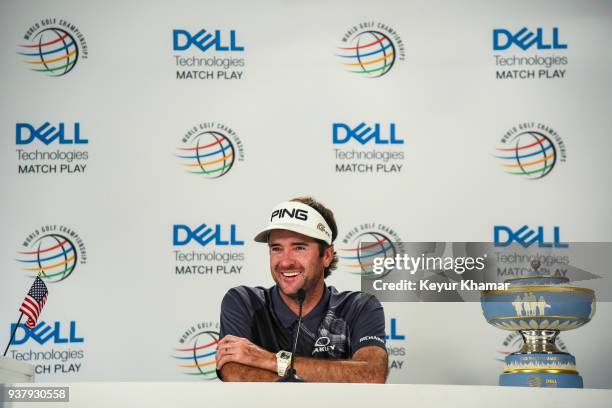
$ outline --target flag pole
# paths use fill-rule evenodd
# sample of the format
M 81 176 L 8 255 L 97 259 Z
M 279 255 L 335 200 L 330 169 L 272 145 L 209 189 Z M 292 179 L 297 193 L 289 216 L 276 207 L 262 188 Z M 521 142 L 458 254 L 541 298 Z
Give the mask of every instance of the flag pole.
M 3 356 L 6 356 L 7 353 L 10 345 L 12 342 L 13 341 L 16 330 L 19 325 L 21 321 L 23 316 L 23 312 L 22 312 L 17 323 L 14 327 L 12 331 L 10 339 L 8 343 L 4 352 Z

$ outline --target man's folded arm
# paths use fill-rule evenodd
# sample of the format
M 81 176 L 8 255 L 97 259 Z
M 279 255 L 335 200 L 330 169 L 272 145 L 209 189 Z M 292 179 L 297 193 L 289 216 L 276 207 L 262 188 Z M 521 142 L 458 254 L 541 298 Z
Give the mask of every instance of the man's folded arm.
M 359 349 L 350 360 L 333 360 L 296 357 L 295 366 L 298 376 L 308 382 L 337 382 L 384 383 L 387 375 L 387 354 L 385 349 L 377 346 L 366 346 Z M 267 369 L 254 367 L 236 362 L 227 362 L 221 369 L 222 376 L 224 381 L 259 381 L 263 382 L 276 381 L 280 378 L 276 372 Z
M 385 349 L 377 346 L 365 346 L 356 351 L 351 360 L 336 360 L 318 359 L 297 357 L 295 361 L 296 370 L 299 376 L 306 381 L 313 382 L 334 382 L 341 383 L 345 382 L 372 383 L 384 383 L 387 376 L 387 353 Z
M 279 377 L 277 373 L 265 369 L 253 367 L 237 362 L 229 362 L 224 365 L 220 371 L 222 376 L 222 381 L 233 382 L 271 382 L 278 381 Z

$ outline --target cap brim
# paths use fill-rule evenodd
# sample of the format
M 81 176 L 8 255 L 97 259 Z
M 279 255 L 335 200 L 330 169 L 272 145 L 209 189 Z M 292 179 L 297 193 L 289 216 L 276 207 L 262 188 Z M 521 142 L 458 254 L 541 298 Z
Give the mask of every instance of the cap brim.
M 269 227 L 257 234 L 254 238 L 254 242 L 268 243 L 268 238 L 269 232 L 273 230 L 288 230 L 294 232 L 316 239 L 323 241 L 331 245 L 328 241 L 328 237 L 322 233 L 318 236 L 314 236 L 312 229 L 305 227 L 301 225 L 296 225 L 286 224 L 281 226 L 281 225 Z
M 263 243 L 267 243 L 268 237 L 268 229 L 266 229 L 257 234 L 254 238 L 254 241 L 257 242 Z

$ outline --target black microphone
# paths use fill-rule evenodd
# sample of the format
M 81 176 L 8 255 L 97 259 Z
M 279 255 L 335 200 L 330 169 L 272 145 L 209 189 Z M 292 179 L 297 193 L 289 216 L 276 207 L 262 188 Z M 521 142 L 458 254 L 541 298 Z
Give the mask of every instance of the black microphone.
M 306 295 L 306 289 L 300 288 L 297 293 L 297 299 L 299 304 L 299 308 L 298 323 L 297 328 L 294 334 L 294 342 L 293 344 L 291 358 L 289 367 L 285 376 L 277 382 L 303 382 L 305 381 L 298 377 L 294 368 L 294 364 L 295 356 L 299 334 L 302 320 L 302 315 L 303 303 L 305 299 Z

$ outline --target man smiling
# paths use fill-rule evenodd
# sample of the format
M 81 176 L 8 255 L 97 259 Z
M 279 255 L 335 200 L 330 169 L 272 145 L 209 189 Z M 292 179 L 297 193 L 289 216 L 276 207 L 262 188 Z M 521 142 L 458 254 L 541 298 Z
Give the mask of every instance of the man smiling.
M 325 285 L 325 280 L 336 266 L 337 257 L 332 244 L 338 234 L 333 212 L 311 197 L 300 197 L 278 205 L 272 210 L 267 227 L 255 237 L 255 241 L 268 244 L 272 277 L 276 284 L 270 288 L 241 286 L 229 290 L 221 305 L 221 330 L 216 359 L 218 377 L 225 381 L 278 381 L 287 371 L 291 354 L 293 336 L 296 329 L 299 310 L 298 291 L 303 288 L 306 294 L 303 304 L 303 319 L 296 351 L 295 370 L 304 381 L 319 382 L 361 382 L 384 383 L 387 373 L 387 354 L 385 344 L 385 324 L 383 308 L 376 298 L 361 292 L 338 292 L 334 287 Z

